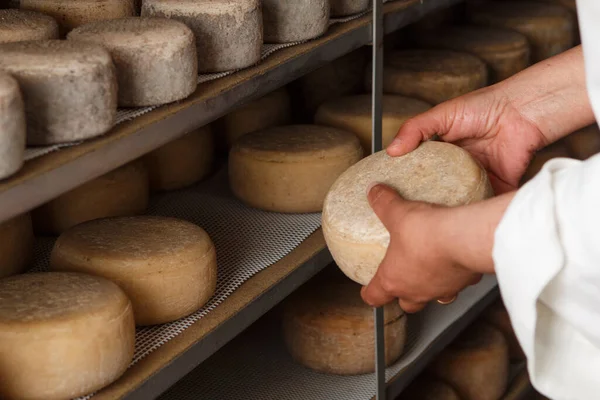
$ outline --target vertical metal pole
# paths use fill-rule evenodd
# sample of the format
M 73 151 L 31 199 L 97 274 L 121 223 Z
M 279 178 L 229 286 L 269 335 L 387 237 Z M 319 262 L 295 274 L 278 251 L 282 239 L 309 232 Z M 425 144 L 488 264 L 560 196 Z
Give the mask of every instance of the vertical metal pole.
M 383 63 L 383 0 L 373 0 L 372 47 L 372 153 L 382 150 L 382 98 L 383 92 L 382 85 Z M 385 400 L 386 394 L 385 361 L 384 326 L 384 318 L 383 307 L 374 309 L 376 355 L 375 353 L 376 367 L 376 400 Z

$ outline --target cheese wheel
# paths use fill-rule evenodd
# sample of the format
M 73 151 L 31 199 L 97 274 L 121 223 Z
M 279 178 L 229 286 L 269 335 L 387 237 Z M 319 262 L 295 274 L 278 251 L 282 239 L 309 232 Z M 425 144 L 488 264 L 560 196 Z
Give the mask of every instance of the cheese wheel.
M 330 0 L 330 13 L 331 17 L 344 17 L 352 15 L 361 13 L 367 10 L 370 4 L 370 0 Z
M 74 398 L 91 393 L 111 383 L 121 376 L 132 361 L 135 341 L 135 328 L 131 303 L 120 288 L 108 280 L 83 274 L 63 273 L 31 273 L 0 280 L 0 374 L 3 378 L 0 387 L 0 398 L 8 400 L 20 399 L 39 400 L 61 400 Z
M 211 127 L 207 125 L 191 132 L 173 141 L 150 153 L 144 157 L 145 164 L 148 170 L 150 184 L 150 188 L 155 191 L 180 189 L 198 182 L 204 178 L 211 172 L 214 160 L 214 142 Z
M 566 145 L 571 152 L 577 159 L 584 160 L 600 152 L 600 131 L 597 124 L 594 124 L 571 134 L 565 137 L 564 141 Z
M 284 305 L 283 324 L 284 337 L 287 349 L 295 361 L 302 365 L 322 373 L 345 375 L 354 375 L 374 372 L 375 368 L 374 356 L 375 346 L 372 308 L 362 301 L 360 293 L 360 286 L 342 277 L 344 280 L 330 279 L 307 285 L 300 290 Z M 406 316 L 400 308 L 397 301 L 384 305 L 385 361 L 388 366 L 394 363 L 402 354 L 406 338 Z
M 0 43 L 36 40 L 59 39 L 59 31 L 57 22 L 51 17 L 37 12 L 9 9 L 5 10 L 0 10 Z
M 435 359 L 429 367 L 431 373 L 452 385 L 457 391 L 462 400 L 499 400 L 506 390 L 508 385 L 509 361 L 508 346 L 502 333 L 489 325 L 482 323 L 476 323 L 468 328 L 448 347 Z
M 304 41 L 313 39 L 325 33 L 328 29 L 330 13 L 330 4 L 329 0 L 314 0 L 292 1 L 270 0 L 262 0 L 264 27 L 264 39 L 265 43 L 287 43 Z
M 420 47 L 444 49 L 467 52 L 477 56 L 487 63 L 491 71 L 490 78 L 491 83 L 501 81 L 515 74 L 528 67 L 530 63 L 530 48 L 526 37 L 518 32 L 506 29 L 471 26 L 451 26 L 443 29 L 416 35 L 414 39 Z
M 20 8 L 26 10 L 31 10 L 40 12 L 51 16 L 57 20 L 60 26 L 63 36 L 69 31 L 79 26 L 96 21 L 123 18 L 135 15 L 135 7 L 134 0 L 26 0 L 20 0 Z
M 19 170 L 23 166 L 26 135 L 26 131 L 25 112 L 23 100 L 17 81 L 11 76 L 0 71 L 0 179 L 7 178 Z
M 446 50 L 405 50 L 391 52 L 386 55 L 383 76 L 383 89 L 385 93 L 402 95 L 417 98 L 435 105 L 483 87 L 488 83 L 488 72 L 485 63 L 473 55 Z M 371 72 L 369 68 L 366 78 L 366 87 L 371 88 Z
M 150 16 L 172 18 L 183 22 L 191 28 L 196 38 L 198 62 L 198 70 L 203 73 L 228 71 L 248 67 L 260 61 L 263 39 L 261 6 L 259 0 L 144 0 L 142 8 L 142 16 Z
M 396 400 L 461 400 L 456 391 L 451 386 L 440 380 L 423 375 L 416 378 L 401 394 Z
M 329 249 L 336 263 L 349 278 L 363 285 L 369 283 L 383 259 L 388 247 L 390 238 L 389 233 L 371 208 L 365 193 L 371 183 L 383 183 L 395 189 L 407 200 L 420 201 L 448 206 L 457 206 L 472 203 L 492 196 L 493 192 L 486 172 L 466 150 L 448 143 L 430 141 L 422 143 L 415 151 L 400 157 L 390 157 L 384 150 L 363 159 L 343 173 L 332 186 L 325 200 L 322 218 L 322 228 Z
M 326 193 L 338 176 L 362 157 L 362 151 L 358 139 L 351 133 L 333 128 L 310 125 L 294 125 L 292 126 L 276 127 L 246 135 L 239 139 L 231 150 L 229 158 L 229 180 L 232 191 L 242 201 L 252 207 L 268 211 L 291 213 L 321 212 Z
M 225 137 L 227 144 L 228 149 L 242 136 L 246 134 L 276 126 L 284 125 L 291 122 L 291 102 L 290 97 L 285 88 L 281 88 L 270 93 L 258 99 L 245 104 L 221 118 L 217 123 L 218 128 Z
M 50 270 L 81 272 L 104 277 L 117 283 L 132 301 L 136 325 L 155 325 L 173 321 L 191 314 L 203 306 L 215 292 L 217 275 L 216 252 L 212 241 L 204 230 L 190 222 L 165 217 L 142 216 L 108 218 L 86 222 L 70 229 L 59 237 L 51 253 Z
M 335 99 L 321 105 L 315 116 L 315 123 L 339 128 L 356 134 L 360 141 L 365 155 L 371 154 L 372 130 L 372 99 L 370 95 L 357 95 Z M 423 101 L 402 96 L 384 95 L 382 99 L 383 114 L 382 125 L 382 135 L 384 148 L 388 146 L 398 133 L 400 127 L 410 118 L 428 110 L 432 107 Z
M 31 219 L 29 214 L 23 214 L 0 223 L 0 278 L 24 272 L 29 266 L 31 259 L 33 248 L 34 239 Z
M 526 360 L 526 356 L 523 351 L 513 329 L 509 315 L 500 298 L 490 306 L 482 315 L 482 319 L 503 333 L 507 342 L 509 354 L 511 360 L 520 361 Z
M 32 145 L 45 145 L 77 141 L 102 135 L 114 125 L 117 106 L 117 84 L 114 66 L 109 52 L 95 44 L 68 41 L 50 40 L 0 44 L 0 69 L 10 73 L 18 82 L 25 100 L 25 108 L 27 119 L 27 144 Z
M 148 184 L 148 173 L 142 162 L 136 161 L 125 165 L 78 187 L 33 210 L 32 215 L 36 234 L 59 234 L 76 225 L 94 219 L 117 216 L 128 216 L 144 213 L 148 204 L 149 195 Z
M 116 66 L 119 89 L 118 94 L 119 107 L 134 107 L 158 105 L 184 99 L 196 90 L 198 77 L 197 58 L 194 33 L 184 24 L 177 21 L 160 18 L 148 18 L 131 17 L 116 20 L 100 21 L 82 26 L 69 33 L 67 39 L 95 43 L 109 50 Z
M 562 141 L 553 144 L 541 150 L 534 156 L 529 165 L 522 179 L 523 183 L 527 182 L 540 172 L 546 162 L 547 162 L 554 158 L 566 158 L 570 157 L 568 150 Z
M 468 19 L 475 24 L 495 27 L 512 29 L 521 33 L 527 37 L 531 46 L 532 62 L 538 62 L 558 54 L 571 48 L 574 44 L 574 17 L 568 10 L 560 6 L 535 2 L 523 1 L 503 1 L 501 2 L 488 2 L 474 5 L 468 9 Z

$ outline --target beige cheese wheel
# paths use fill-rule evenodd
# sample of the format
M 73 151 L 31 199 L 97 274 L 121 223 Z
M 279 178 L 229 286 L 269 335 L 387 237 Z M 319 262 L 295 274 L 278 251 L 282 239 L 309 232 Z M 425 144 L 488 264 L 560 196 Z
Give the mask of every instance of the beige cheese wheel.
M 530 180 L 541 171 L 541 170 L 546 163 L 547 162 L 554 158 L 569 158 L 570 156 L 569 152 L 563 141 L 559 141 L 541 150 L 534 156 L 527 169 L 522 179 L 523 184 L 524 183 Z
M 529 44 L 525 36 L 515 31 L 491 27 L 469 26 L 453 26 L 416 35 L 414 39 L 420 47 L 446 49 L 470 53 L 484 60 L 490 68 L 490 82 L 496 82 L 501 81 L 515 74 L 528 67 L 530 63 L 530 51 Z
M 600 130 L 597 124 L 594 124 L 573 133 L 564 138 L 564 142 L 571 152 L 577 159 L 584 160 L 600 152 Z
M 146 155 L 144 159 L 148 172 L 151 190 L 157 191 L 178 189 L 189 186 L 202 180 L 212 171 L 215 155 L 215 149 L 212 131 L 208 125 L 197 129 L 177 139 Z
M 117 83 L 115 69 L 109 52 L 96 44 L 57 40 L 7 43 L 0 44 L 0 69 L 12 75 L 18 82 L 25 100 L 25 108 L 27 119 L 27 144 L 32 145 L 45 145 L 77 141 L 91 138 L 104 134 L 114 125 L 117 108 Z
M 461 400 L 455 389 L 451 386 L 444 382 L 426 375 L 421 375 L 414 380 L 401 394 L 396 400 Z
M 34 238 L 30 214 L 23 214 L 0 223 L 0 278 L 2 278 L 24 272 L 29 267 L 32 257 Z
M 229 159 L 229 180 L 232 191 L 242 201 L 252 207 L 268 211 L 291 213 L 305 213 L 321 211 L 326 194 L 336 179 L 348 168 L 362 158 L 362 149 L 355 135 L 338 129 L 313 125 L 293 125 L 272 128 L 242 136 L 231 149 Z
M 109 50 L 116 67 L 119 88 L 118 93 L 118 102 L 120 107 L 137 107 L 158 105 L 184 99 L 196 90 L 198 73 L 195 36 L 184 23 L 163 18 L 150 18 L 130 17 L 116 20 L 101 21 L 85 25 L 71 31 L 68 36 L 69 40 L 89 42 L 98 44 Z
M 59 39 L 59 28 L 57 22 L 51 17 L 38 12 L 10 9 L 0 10 L 0 43 L 36 40 Z
M 217 276 L 216 252 L 212 240 L 203 229 L 189 222 L 172 218 L 151 216 L 117 217 L 90 221 L 70 229 L 59 237 L 51 253 L 50 270 L 81 272 L 104 277 L 117 283 L 131 299 L 137 325 L 145 326 L 171 322 L 195 312 L 205 304 L 215 292 Z
M 415 151 L 400 157 L 390 157 L 384 150 L 363 159 L 343 173 L 332 186 L 325 200 L 322 218 L 322 228 L 329 249 L 336 263 L 349 278 L 363 285 L 367 285 L 373 277 L 387 250 L 390 238 L 389 233 L 369 205 L 366 193 L 368 186 L 373 183 L 385 184 L 397 190 L 406 200 L 421 201 L 448 206 L 457 206 L 472 203 L 492 196 L 493 192 L 486 172 L 468 152 L 457 146 L 442 142 L 429 141 L 422 143 Z
M 172 18 L 181 21 L 190 27 L 196 38 L 198 62 L 198 70 L 203 73 L 228 71 L 248 67 L 260 61 L 263 39 L 261 5 L 259 0 L 143 0 L 142 16 L 148 16 Z
M 483 87 L 488 83 L 488 73 L 486 64 L 478 58 L 470 54 L 446 50 L 405 50 L 389 52 L 386 56 L 383 77 L 383 89 L 385 93 L 402 95 L 417 98 L 435 105 Z M 366 87 L 371 88 L 371 73 L 369 68 L 366 77 Z
M 315 124 L 335 127 L 357 134 L 365 155 L 371 154 L 372 130 L 372 97 L 368 95 L 355 95 L 332 100 L 320 106 L 315 116 Z M 383 115 L 382 128 L 383 148 L 387 147 L 395 137 L 402 125 L 409 119 L 430 109 L 430 105 L 420 100 L 401 96 L 385 95 L 382 98 Z
M 285 88 L 281 88 L 270 93 L 258 99 L 245 104 L 221 118 L 216 124 L 221 133 L 224 134 L 227 144 L 228 149 L 243 135 L 265 129 L 290 123 L 292 118 L 291 113 L 291 100 L 289 95 Z
M 370 4 L 370 0 L 330 0 L 330 13 L 331 17 L 344 17 L 352 15 L 361 13 L 365 11 L 369 8 Z
M 510 317 L 501 299 L 499 299 L 491 305 L 482 315 L 483 320 L 490 324 L 503 333 L 508 345 L 510 360 L 521 361 L 526 360 L 526 356 L 523 351 L 513 329 Z
M 91 393 L 113 382 L 125 372 L 133 358 L 135 339 L 134 317 L 130 301 L 119 287 L 106 279 L 82 274 L 66 273 L 31 273 L 0 280 L 0 374 L 3 378 L 0 387 L 0 398 L 8 400 L 24 399 L 35 400 L 62 400 L 74 398 Z
M 328 29 L 330 13 L 330 0 L 322 0 L 285 1 L 277 0 L 262 0 L 264 27 L 264 39 L 265 43 L 285 43 L 298 42 L 313 39 L 325 33 Z
M 435 359 L 429 367 L 431 373 L 452 385 L 458 392 L 462 400 L 499 400 L 506 391 L 508 384 L 509 363 L 508 346 L 502 333 L 491 326 L 483 323 L 476 323 L 468 328 L 448 347 Z
M 283 323 L 284 337 L 287 349 L 295 361 L 302 365 L 322 373 L 342 375 L 356 375 L 374 372 L 375 368 L 374 356 L 375 346 L 372 308 L 362 301 L 360 293 L 361 286 L 341 276 L 343 280 L 331 279 L 308 284 L 297 292 L 284 306 Z M 384 306 L 385 357 L 386 365 L 391 365 L 402 355 L 406 338 L 406 316 L 395 301 Z
M 29 10 L 37 11 L 52 16 L 58 21 L 63 35 L 76 27 L 100 20 L 106 20 L 122 18 L 136 15 L 134 0 L 26 0 L 20 0 L 20 9 Z
M 503 1 L 501 2 L 488 2 L 474 5 L 468 9 L 468 19 L 475 24 L 512 29 L 525 35 L 529 40 L 532 52 L 532 62 L 538 62 L 558 54 L 571 48 L 574 44 L 574 31 L 575 18 L 565 7 L 530 1 Z
M 135 161 L 114 170 L 100 177 L 86 183 L 33 210 L 32 215 L 36 234 L 60 234 L 72 227 L 84 222 L 100 218 L 120 216 L 130 216 L 144 213 L 147 207 L 149 198 L 148 179 L 148 173 L 142 161 Z
M 6 178 L 17 172 L 23 166 L 26 137 L 26 125 L 25 110 L 21 91 L 17 82 L 13 77 L 0 71 L 0 179 Z

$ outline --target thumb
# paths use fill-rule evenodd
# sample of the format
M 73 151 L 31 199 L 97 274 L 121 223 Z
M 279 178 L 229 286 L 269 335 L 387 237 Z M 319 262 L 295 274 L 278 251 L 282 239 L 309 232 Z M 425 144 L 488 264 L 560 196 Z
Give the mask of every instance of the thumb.
M 391 232 L 395 222 L 394 216 L 397 212 L 397 208 L 405 202 L 400 195 L 395 190 L 388 186 L 383 184 L 372 184 L 368 189 L 367 195 L 370 206 L 388 231 Z

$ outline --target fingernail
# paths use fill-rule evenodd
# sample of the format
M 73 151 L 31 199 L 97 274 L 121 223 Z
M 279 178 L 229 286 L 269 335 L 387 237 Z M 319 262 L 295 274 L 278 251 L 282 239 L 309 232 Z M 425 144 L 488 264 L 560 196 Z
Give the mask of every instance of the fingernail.
M 388 147 L 391 148 L 400 147 L 402 144 L 402 140 L 399 138 L 395 138 L 390 144 Z
M 369 195 L 373 189 L 377 191 L 378 190 L 380 189 L 379 184 L 378 182 L 374 182 L 370 184 L 369 184 L 366 191 L 366 195 L 369 196 Z M 378 192 L 373 192 L 373 195 L 376 195 L 377 193 Z M 374 189 L 375 188 L 377 189 Z

